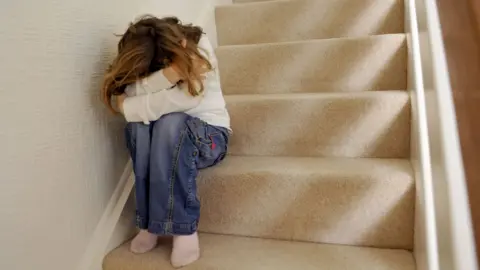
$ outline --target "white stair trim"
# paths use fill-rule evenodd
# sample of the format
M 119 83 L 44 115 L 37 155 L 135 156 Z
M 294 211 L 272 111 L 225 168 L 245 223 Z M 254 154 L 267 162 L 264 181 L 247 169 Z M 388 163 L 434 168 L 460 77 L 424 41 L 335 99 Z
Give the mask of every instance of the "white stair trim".
M 405 0 L 405 27 L 407 35 L 408 51 L 408 86 L 411 96 L 412 116 L 411 139 L 411 162 L 415 174 L 416 182 L 415 233 L 415 243 L 414 252 L 418 270 L 439 270 L 436 235 L 435 214 L 433 195 L 431 168 L 431 162 L 429 154 L 428 128 L 427 124 L 425 102 L 425 95 L 423 87 L 423 81 L 417 15 L 415 4 L 415 0 Z
M 91 238 L 84 254 L 76 270 L 96 270 L 101 264 L 111 237 L 120 217 L 134 185 L 134 177 L 131 160 L 129 160 L 120 179 L 99 222 Z
M 435 0 L 406 0 L 406 21 L 409 34 L 409 57 L 412 62 L 414 76 L 410 76 L 413 84 L 412 94 L 413 114 L 413 128 L 412 139 L 418 146 L 413 145 L 412 162 L 417 174 L 417 193 L 416 240 L 415 253 L 418 270 L 477 270 L 476 255 L 467 191 L 451 87 L 449 77 L 437 6 Z

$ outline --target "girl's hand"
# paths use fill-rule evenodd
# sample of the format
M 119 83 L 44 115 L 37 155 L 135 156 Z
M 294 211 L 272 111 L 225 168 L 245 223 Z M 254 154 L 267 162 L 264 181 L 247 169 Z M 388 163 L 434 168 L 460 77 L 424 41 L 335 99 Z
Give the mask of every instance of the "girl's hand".
M 176 84 L 182 79 L 177 71 L 177 67 L 175 63 L 172 63 L 171 65 L 163 69 L 163 74 L 172 85 Z
M 195 72 L 201 76 L 199 77 L 204 77 L 207 72 L 211 71 L 204 62 L 194 58 L 193 60 L 194 68 Z
M 123 106 L 124 101 L 127 96 L 126 94 L 124 94 L 116 96 L 116 102 L 118 109 L 122 114 L 124 113 Z
M 187 79 L 180 76 L 179 68 L 175 62 L 173 62 L 167 67 L 163 69 L 163 73 L 164 75 L 170 83 L 175 84 L 176 84 L 180 81 L 185 79 Z M 207 67 L 204 62 L 194 58 L 193 61 L 193 70 L 202 81 L 205 79 L 205 74 L 210 71 Z

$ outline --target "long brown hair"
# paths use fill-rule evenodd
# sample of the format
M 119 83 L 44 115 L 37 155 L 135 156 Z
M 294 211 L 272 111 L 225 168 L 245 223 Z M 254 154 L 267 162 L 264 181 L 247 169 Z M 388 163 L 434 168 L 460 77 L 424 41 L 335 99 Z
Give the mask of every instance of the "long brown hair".
M 212 64 L 199 52 L 198 43 L 203 33 L 202 28 L 188 24 L 182 24 L 178 18 L 174 17 L 157 18 L 148 15 L 143 17 L 136 22 L 131 24 L 118 43 L 118 54 L 106 72 L 103 83 L 102 94 L 104 103 L 114 112 L 116 112 L 112 105 L 112 96 L 123 94 L 127 85 L 131 84 L 138 80 L 146 77 L 152 73 L 175 63 L 177 72 L 182 79 L 179 83 L 187 84 L 188 92 L 193 96 L 199 95 L 204 89 L 202 82 L 202 75 L 196 68 L 194 61 L 199 62 L 208 70 L 212 70 Z

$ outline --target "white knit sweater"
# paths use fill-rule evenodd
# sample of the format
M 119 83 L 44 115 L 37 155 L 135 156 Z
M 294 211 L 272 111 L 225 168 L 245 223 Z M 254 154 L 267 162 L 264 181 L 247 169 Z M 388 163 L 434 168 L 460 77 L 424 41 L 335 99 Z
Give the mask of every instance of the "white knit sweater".
M 230 119 L 222 92 L 218 70 L 218 62 L 211 44 L 205 34 L 201 39 L 198 45 L 202 54 L 209 60 L 213 67 L 213 70 L 205 74 L 204 87 L 204 91 L 201 96 L 193 97 L 187 92 L 186 87 L 173 87 L 164 75 L 162 70 L 158 71 L 143 79 L 127 87 L 126 91 L 127 97 L 124 102 L 123 106 L 123 110 L 125 117 L 128 122 L 143 122 L 147 124 L 158 119 L 163 115 L 174 112 L 184 112 L 192 116 L 200 119 L 211 125 L 223 127 L 230 129 Z

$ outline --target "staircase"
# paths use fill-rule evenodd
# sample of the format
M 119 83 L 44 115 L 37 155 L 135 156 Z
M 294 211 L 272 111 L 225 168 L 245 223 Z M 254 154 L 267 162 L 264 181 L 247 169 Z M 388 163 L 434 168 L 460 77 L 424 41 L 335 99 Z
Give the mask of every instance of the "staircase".
M 186 268 L 201 270 L 213 269 L 338 270 L 415 270 L 415 262 L 412 255 L 414 214 L 414 179 L 409 160 L 410 138 L 410 99 L 407 90 L 407 45 L 404 30 L 403 0 L 319 0 L 259 1 L 237 0 L 233 5 L 217 7 L 216 13 L 219 47 L 217 51 L 223 88 L 231 115 L 234 132 L 230 148 L 230 156 L 219 166 L 202 172 L 198 180 L 202 209 L 200 225 L 202 254 L 201 260 Z M 104 270 L 154 270 L 171 269 L 169 262 L 170 244 L 162 245 L 153 252 L 139 256 L 128 252 L 128 243 L 108 254 L 104 261 Z

